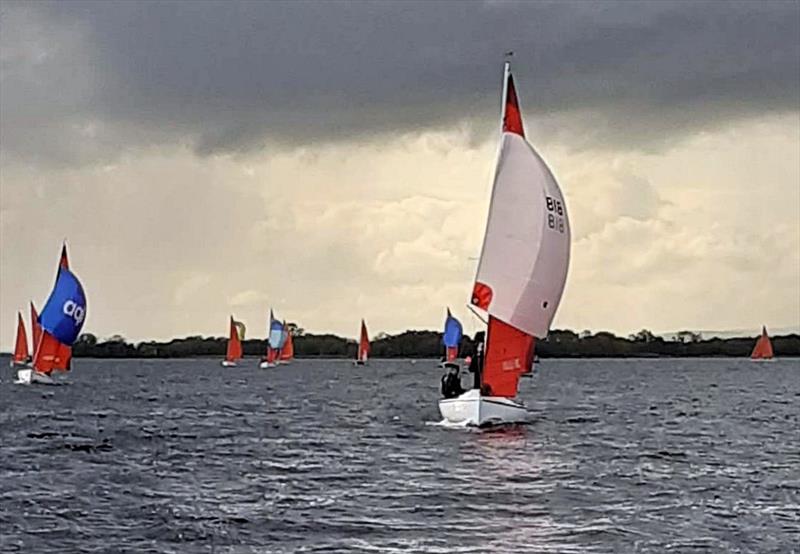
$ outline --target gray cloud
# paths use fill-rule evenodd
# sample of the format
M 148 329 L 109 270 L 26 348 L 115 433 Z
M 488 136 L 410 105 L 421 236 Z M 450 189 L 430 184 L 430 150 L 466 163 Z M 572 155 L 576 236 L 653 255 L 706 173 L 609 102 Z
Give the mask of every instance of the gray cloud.
M 1 23 L 0 145 L 5 159 L 35 159 L 66 163 L 103 161 L 131 149 L 178 143 L 187 145 L 200 154 L 237 152 L 462 125 L 481 137 L 495 125 L 500 55 L 513 48 L 525 112 L 546 119 L 567 116 L 567 132 L 584 135 L 587 145 L 657 146 L 686 130 L 715 124 L 719 120 L 777 111 L 796 110 L 800 101 L 800 8 L 796 2 L 721 3 L 654 2 L 650 3 L 545 3 L 279 2 L 215 3 L 60 2 L 49 4 L 4 4 Z

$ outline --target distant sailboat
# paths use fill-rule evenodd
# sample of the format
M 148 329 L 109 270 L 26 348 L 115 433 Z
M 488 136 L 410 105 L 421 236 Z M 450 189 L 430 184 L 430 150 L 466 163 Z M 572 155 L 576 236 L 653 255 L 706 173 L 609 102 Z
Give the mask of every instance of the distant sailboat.
M 294 358 L 294 351 L 292 331 L 284 322 L 283 327 L 284 327 L 283 331 L 284 337 L 283 344 L 280 350 L 280 354 L 278 359 L 278 363 L 283 364 L 289 364 Z
M 370 351 L 370 343 L 365 322 L 362 318 L 359 342 L 356 359 L 354 361 L 354 365 L 365 365 L 367 364 Z
M 448 308 L 444 327 L 443 338 L 443 343 L 445 350 L 445 358 L 441 365 L 443 367 L 458 367 L 457 359 L 459 352 L 459 348 L 463 334 L 463 329 L 461 323 L 453 316 Z
M 39 349 L 44 349 L 42 355 L 42 363 L 52 367 L 52 370 L 63 373 L 68 372 L 71 368 L 72 351 L 71 344 L 67 344 L 53 339 L 53 337 L 42 333 L 41 324 L 37 323 L 34 327 L 33 332 L 34 335 L 39 334 L 39 339 L 35 342 L 34 353 L 34 359 L 35 359 Z M 69 264 L 67 252 L 66 243 L 63 243 L 59 262 L 59 270 L 69 270 Z M 41 317 L 37 317 L 38 322 Z
M 762 332 L 757 341 L 751 355 L 751 359 L 755 361 L 769 361 L 774 359 L 774 354 L 772 344 L 767 332 L 766 327 L 762 325 Z
M 562 295 L 568 269 L 570 248 L 570 231 L 564 199 L 555 179 L 546 164 L 526 140 L 514 81 L 507 61 L 504 68 L 502 135 L 484 241 L 471 300 L 472 304 L 488 313 L 487 339 L 482 363 L 480 386 L 456 397 L 439 400 L 439 408 L 444 418 L 451 423 L 474 425 L 521 422 L 528 420 L 530 413 L 523 405 L 515 401 L 520 377 L 532 370 L 535 337 L 546 337 Z
M 266 355 L 259 364 L 260 368 L 265 369 L 274 367 L 277 365 L 280 355 L 280 350 L 285 339 L 283 331 L 283 324 L 274 318 L 273 310 L 270 310 Z
M 10 362 L 10 367 L 24 366 L 28 364 L 31 360 L 29 352 L 27 333 L 26 331 L 22 314 L 18 312 L 18 320 L 16 337 L 14 353 Z
M 226 358 L 220 363 L 224 367 L 234 367 L 238 364 L 236 362 L 243 357 L 242 341 L 244 341 L 246 329 L 244 323 L 233 320 L 235 319 L 231 315 L 229 326 L 229 338 L 227 343 Z
M 71 346 L 77 338 L 84 324 L 87 312 L 86 296 L 78 278 L 70 271 L 66 251 L 66 243 L 62 248 L 61 258 L 54 287 L 41 313 L 37 318 L 41 329 L 35 349 L 31 368 L 18 370 L 18 382 L 24 384 L 38 383 L 45 384 L 55 384 L 52 376 L 53 372 L 67 372 L 71 365 Z M 34 325 L 34 335 L 37 330 Z

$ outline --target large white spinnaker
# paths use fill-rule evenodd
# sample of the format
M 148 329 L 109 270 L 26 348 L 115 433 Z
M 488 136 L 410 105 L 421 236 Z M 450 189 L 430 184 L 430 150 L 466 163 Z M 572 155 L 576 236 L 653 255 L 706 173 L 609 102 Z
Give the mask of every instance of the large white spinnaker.
M 472 302 L 496 318 L 527 334 L 542 338 L 546 336 L 562 295 L 566 279 L 570 254 L 570 227 L 563 195 L 554 177 L 545 163 L 522 135 L 504 131 L 493 188 L 484 243 L 478 268 Z

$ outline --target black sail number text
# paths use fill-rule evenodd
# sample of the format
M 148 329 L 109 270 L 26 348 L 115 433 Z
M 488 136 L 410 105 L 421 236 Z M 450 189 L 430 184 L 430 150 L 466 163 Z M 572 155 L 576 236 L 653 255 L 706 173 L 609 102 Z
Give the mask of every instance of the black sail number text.
M 557 231 L 564 234 L 566 226 L 564 215 L 564 209 L 562 201 L 546 195 L 547 223 L 549 229 Z

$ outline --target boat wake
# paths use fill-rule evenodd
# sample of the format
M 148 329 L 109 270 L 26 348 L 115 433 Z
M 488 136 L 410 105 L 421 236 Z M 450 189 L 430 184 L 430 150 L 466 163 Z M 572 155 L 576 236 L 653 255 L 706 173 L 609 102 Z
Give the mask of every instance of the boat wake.
M 426 426 L 431 426 L 447 428 L 458 429 L 476 429 L 476 427 L 468 424 L 466 421 L 462 422 L 452 422 L 445 419 L 440 420 L 442 421 L 426 421 L 424 422 Z

